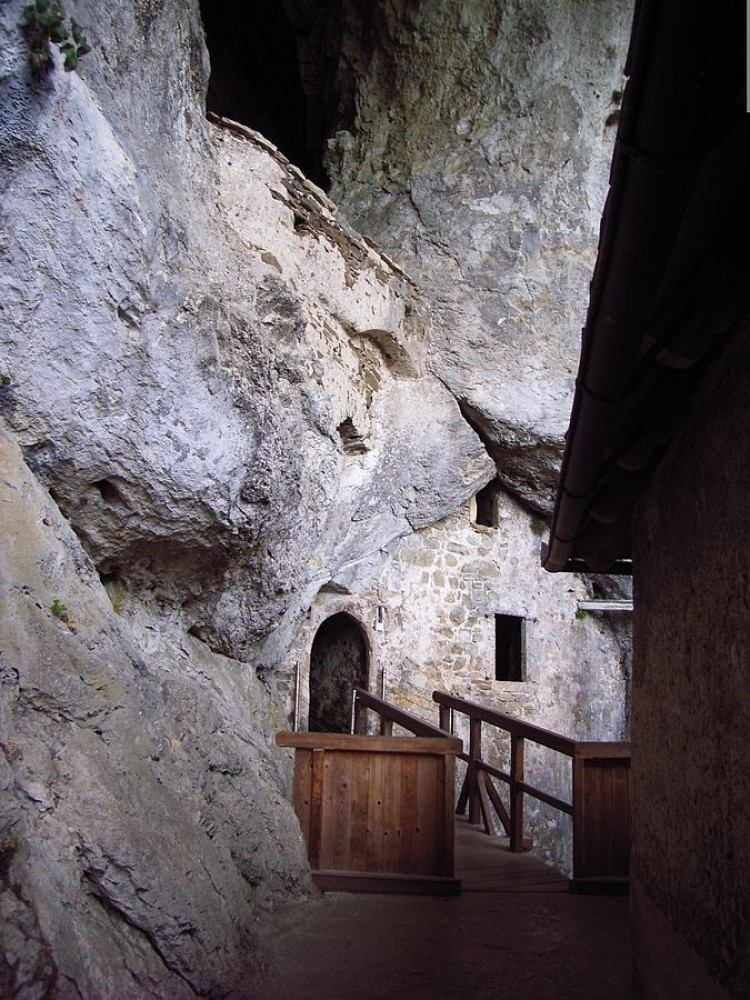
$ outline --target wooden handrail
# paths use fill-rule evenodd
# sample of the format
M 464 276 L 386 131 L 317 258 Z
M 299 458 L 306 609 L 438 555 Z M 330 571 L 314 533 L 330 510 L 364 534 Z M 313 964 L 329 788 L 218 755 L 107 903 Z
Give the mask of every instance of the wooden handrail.
M 494 831 L 490 811 L 492 807 L 509 838 L 511 851 L 527 850 L 529 842 L 524 840 L 524 797 L 528 795 L 573 818 L 573 888 L 627 886 L 627 861 L 629 838 L 628 804 L 630 744 L 595 741 L 577 741 L 477 703 L 438 691 L 433 692 L 433 699 L 440 707 L 439 727 L 360 688 L 354 691 L 354 731 L 364 732 L 365 712 L 372 711 L 379 715 L 381 739 L 392 737 L 393 726 L 397 725 L 414 734 L 416 744 L 422 738 L 443 740 L 447 750 L 467 763 L 467 773 L 459 793 L 456 811 L 463 814 L 468 806 L 470 823 L 483 823 L 486 833 Z M 570 802 L 535 787 L 525 780 L 524 761 L 526 739 L 571 758 L 573 796 Z M 509 733 L 510 741 L 510 771 L 506 773 L 482 759 L 482 723 Z M 462 740 L 452 736 L 451 712 L 458 712 L 469 719 L 469 752 L 464 754 Z M 509 808 L 505 806 L 491 778 L 504 782 L 509 787 Z
M 354 693 L 355 697 L 354 709 L 355 713 L 354 730 L 359 733 L 362 720 L 362 715 L 365 710 L 373 710 L 381 719 L 381 735 L 390 736 L 392 732 L 392 728 L 395 724 L 418 736 L 436 738 L 448 738 L 454 740 L 458 745 L 456 749 L 460 752 L 463 748 L 463 742 L 451 734 L 411 713 L 392 704 L 362 689 L 357 688 Z
M 279 731 L 276 735 L 276 742 L 278 746 L 312 750 L 344 750 L 352 752 L 363 751 L 370 752 L 374 750 L 385 753 L 404 753 L 404 739 L 398 737 L 374 736 L 327 733 Z M 446 753 L 457 755 L 462 746 L 462 740 L 441 733 L 439 738 L 416 736 L 409 740 L 409 753 Z
M 440 721 L 444 731 L 452 730 L 450 715 L 455 711 L 469 719 L 469 752 L 458 754 L 467 764 L 467 773 L 458 797 L 457 812 L 463 813 L 468 805 L 470 823 L 483 822 L 486 833 L 494 832 L 489 810 L 492 805 L 509 839 L 511 852 L 525 850 L 523 812 L 524 796 L 529 795 L 573 817 L 573 886 L 627 885 L 629 764 L 631 747 L 629 743 L 577 741 L 494 710 L 486 706 L 435 690 L 432 698 L 440 707 Z M 573 801 L 569 802 L 534 787 L 524 779 L 524 750 L 526 739 L 571 758 Z M 511 747 L 510 774 L 492 766 L 482 759 L 482 722 L 509 733 Z M 507 810 L 489 777 L 495 777 L 509 786 L 510 806 Z
M 574 740 L 489 708 L 483 705 L 438 691 L 434 691 L 432 697 L 435 702 L 443 707 L 456 710 L 470 717 L 502 729 L 514 735 L 525 738 L 571 757 L 575 756 L 577 744 Z

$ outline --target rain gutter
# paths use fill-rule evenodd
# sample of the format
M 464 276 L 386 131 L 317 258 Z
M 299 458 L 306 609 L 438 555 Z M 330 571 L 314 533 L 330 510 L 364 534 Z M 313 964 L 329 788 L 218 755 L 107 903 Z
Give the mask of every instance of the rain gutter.
M 727 21 L 714 6 L 687 0 L 637 0 L 625 73 L 628 77 L 610 174 L 610 189 L 602 220 L 598 257 L 591 286 L 589 309 L 582 336 L 582 351 L 558 494 L 543 564 L 548 571 L 581 570 L 575 544 L 594 501 L 612 437 L 618 425 L 639 358 L 645 327 L 705 155 L 725 127 L 720 110 L 732 102 L 722 100 L 727 78 L 720 61 L 727 32 Z

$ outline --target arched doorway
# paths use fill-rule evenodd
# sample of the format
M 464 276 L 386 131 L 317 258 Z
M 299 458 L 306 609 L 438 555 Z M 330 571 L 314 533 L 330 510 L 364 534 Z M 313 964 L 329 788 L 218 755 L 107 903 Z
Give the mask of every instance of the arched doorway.
M 310 703 L 308 729 L 312 732 L 349 732 L 352 692 L 355 687 L 367 688 L 369 663 L 368 644 L 362 627 L 351 615 L 341 612 L 330 617 L 321 624 L 313 641 L 310 657 Z

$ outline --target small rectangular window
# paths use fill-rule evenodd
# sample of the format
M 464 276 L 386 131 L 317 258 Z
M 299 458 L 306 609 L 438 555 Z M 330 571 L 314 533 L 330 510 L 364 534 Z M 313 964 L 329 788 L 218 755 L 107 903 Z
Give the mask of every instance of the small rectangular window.
M 484 487 L 477 493 L 475 498 L 476 508 L 475 524 L 488 527 L 497 527 L 497 496 L 498 490 L 497 481 L 493 480 Z
M 519 682 L 524 680 L 524 639 L 523 630 L 524 618 L 516 616 L 503 614 L 495 614 L 495 679 L 499 681 Z

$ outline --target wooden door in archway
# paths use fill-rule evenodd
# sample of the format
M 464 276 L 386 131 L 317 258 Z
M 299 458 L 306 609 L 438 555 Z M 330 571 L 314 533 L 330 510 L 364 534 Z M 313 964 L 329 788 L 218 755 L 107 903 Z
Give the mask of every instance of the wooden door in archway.
M 355 687 L 368 688 L 369 653 L 365 633 L 355 618 L 343 611 L 330 617 L 321 624 L 313 641 L 310 658 L 310 703 L 308 729 L 312 732 L 350 732 L 352 692 Z

